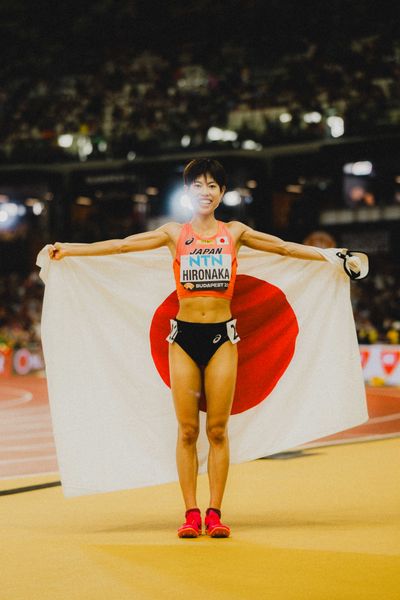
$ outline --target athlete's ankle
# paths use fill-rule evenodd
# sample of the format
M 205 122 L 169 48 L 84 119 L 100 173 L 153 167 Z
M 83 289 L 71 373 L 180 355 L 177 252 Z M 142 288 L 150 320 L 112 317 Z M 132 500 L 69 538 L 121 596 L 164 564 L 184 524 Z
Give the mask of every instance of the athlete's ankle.
M 210 511 L 213 511 L 217 513 L 220 518 L 221 516 L 221 509 L 210 506 L 206 511 L 206 515 L 208 515 Z
M 186 517 L 190 512 L 196 512 L 201 514 L 201 510 L 197 507 L 196 506 L 191 508 L 186 509 L 185 514 Z

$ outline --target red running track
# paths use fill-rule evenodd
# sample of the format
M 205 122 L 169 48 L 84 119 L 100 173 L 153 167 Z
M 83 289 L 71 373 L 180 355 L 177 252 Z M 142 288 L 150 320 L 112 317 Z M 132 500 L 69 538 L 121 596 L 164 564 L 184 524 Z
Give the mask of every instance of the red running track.
M 46 380 L 42 377 L 29 376 L 15 376 L 0 379 L 0 479 L 49 473 L 57 473 L 58 469 L 47 392 Z M 400 388 L 374 388 L 368 387 L 367 392 L 368 407 L 370 418 L 365 424 L 305 445 L 306 448 L 345 443 L 367 441 L 400 436 Z

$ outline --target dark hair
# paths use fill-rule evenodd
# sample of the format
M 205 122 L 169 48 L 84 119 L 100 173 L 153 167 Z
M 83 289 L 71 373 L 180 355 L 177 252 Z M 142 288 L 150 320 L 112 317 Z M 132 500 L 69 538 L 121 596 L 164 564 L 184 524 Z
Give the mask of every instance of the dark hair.
M 221 189 L 226 186 L 227 176 L 224 168 L 217 160 L 205 158 L 203 159 L 196 159 L 192 160 L 186 165 L 183 173 L 184 183 L 189 186 L 192 183 L 200 176 L 208 174 L 212 176 Z

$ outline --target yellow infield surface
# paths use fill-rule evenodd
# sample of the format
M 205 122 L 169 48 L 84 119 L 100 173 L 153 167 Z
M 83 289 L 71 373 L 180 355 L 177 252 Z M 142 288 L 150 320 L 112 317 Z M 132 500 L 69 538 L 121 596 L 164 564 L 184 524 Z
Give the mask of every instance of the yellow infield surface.
M 399 471 L 400 437 L 381 441 L 308 449 L 284 457 L 231 466 L 222 519 L 233 528 L 230 539 L 178 539 L 176 529 L 184 521 L 181 494 L 177 483 L 154 487 L 65 500 L 59 487 L 1 496 L 0 518 L 1 553 L 0 600 L 156 600 L 160 599 L 211 600 L 259 599 L 278 600 L 400 600 L 400 490 Z M 58 474 L 0 481 L 1 491 L 58 480 Z M 207 479 L 202 475 L 199 479 L 199 505 L 203 509 L 207 508 Z

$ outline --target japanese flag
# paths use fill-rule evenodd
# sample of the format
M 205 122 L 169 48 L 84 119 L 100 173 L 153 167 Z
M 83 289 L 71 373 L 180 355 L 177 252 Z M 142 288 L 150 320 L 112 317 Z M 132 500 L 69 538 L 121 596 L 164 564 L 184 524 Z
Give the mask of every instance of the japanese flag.
M 139 487 L 176 480 L 175 450 L 177 427 L 169 385 L 167 337 L 171 318 L 176 316 L 178 305 L 171 268 L 171 258 L 165 249 L 149 252 L 93 257 L 68 257 L 59 262 L 49 260 L 46 247 L 39 253 L 37 262 L 45 285 L 42 320 L 42 337 L 51 410 L 61 479 L 66 497 Z M 349 295 L 349 281 L 333 250 L 321 250 L 327 261 L 307 261 L 242 249 L 239 255 L 239 269 L 232 306 L 233 317 L 237 319 L 239 362 L 236 392 L 229 424 L 231 461 L 236 463 L 270 455 L 360 424 L 368 418 L 360 359 Z M 205 435 L 206 399 L 201 398 L 201 434 L 198 444 L 201 472 L 206 470 L 208 443 Z
M 229 238 L 227 236 L 223 236 L 221 237 L 217 237 L 216 240 L 216 244 L 219 245 L 228 245 L 229 243 Z

